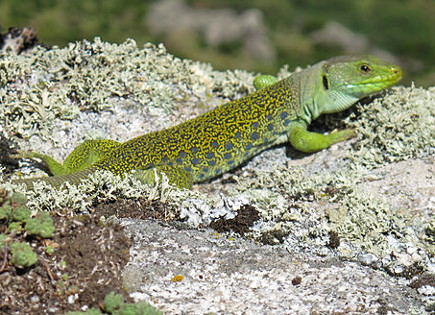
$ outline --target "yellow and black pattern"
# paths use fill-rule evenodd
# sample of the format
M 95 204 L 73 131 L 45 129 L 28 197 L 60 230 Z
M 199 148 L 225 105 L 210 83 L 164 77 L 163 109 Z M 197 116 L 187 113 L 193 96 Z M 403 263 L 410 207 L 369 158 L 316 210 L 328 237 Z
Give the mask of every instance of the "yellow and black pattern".
M 112 171 L 113 173 L 120 174 L 134 170 L 145 170 L 151 168 L 173 167 L 183 172 L 190 173 L 193 183 L 217 176 L 239 165 L 247 159 L 262 150 L 274 144 L 277 137 L 287 133 L 291 120 L 295 118 L 295 114 L 297 107 L 297 91 L 291 91 L 288 81 L 282 81 L 274 85 L 260 90 L 250 95 L 221 106 L 214 110 L 172 128 L 138 137 L 126 142 L 110 153 L 107 157 L 96 163 L 95 167 Z

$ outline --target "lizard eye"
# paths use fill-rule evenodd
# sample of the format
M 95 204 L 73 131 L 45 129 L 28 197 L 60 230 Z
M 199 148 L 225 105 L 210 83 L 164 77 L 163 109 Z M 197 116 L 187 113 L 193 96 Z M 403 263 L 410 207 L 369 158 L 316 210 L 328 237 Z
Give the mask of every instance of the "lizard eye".
M 361 73 L 366 74 L 370 73 L 371 72 L 371 68 L 370 66 L 366 64 L 362 64 L 360 67 L 360 69 Z

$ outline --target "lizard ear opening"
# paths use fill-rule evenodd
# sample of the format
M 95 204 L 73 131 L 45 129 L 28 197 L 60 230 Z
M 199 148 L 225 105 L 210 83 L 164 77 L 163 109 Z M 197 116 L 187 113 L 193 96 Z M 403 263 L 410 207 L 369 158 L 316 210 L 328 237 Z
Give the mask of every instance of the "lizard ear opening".
M 322 78 L 323 86 L 325 90 L 328 90 L 329 88 L 329 84 L 328 79 L 325 74 L 324 76 L 323 74 Z

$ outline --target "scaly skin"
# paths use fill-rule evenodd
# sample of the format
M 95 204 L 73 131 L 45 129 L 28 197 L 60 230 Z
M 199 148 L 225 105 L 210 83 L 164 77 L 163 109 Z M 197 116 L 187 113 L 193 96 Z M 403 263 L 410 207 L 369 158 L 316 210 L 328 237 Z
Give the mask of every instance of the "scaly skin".
M 45 155 L 29 152 L 22 156 L 41 159 L 55 176 L 40 179 L 18 180 L 31 188 L 35 180 L 42 180 L 57 187 L 66 182 L 76 184 L 97 170 L 107 170 L 120 175 L 136 169 L 144 181 L 152 183 L 154 179 L 154 169 L 159 174 L 164 174 L 179 187 L 190 187 L 194 183 L 209 179 L 231 170 L 260 152 L 272 146 L 289 141 L 298 150 L 305 152 L 315 152 L 326 148 L 335 143 L 355 136 L 355 130 L 344 130 L 325 135 L 307 131 L 307 126 L 321 114 L 339 112 L 348 108 L 360 99 L 389 87 L 401 79 L 402 71 L 398 66 L 384 62 L 372 56 L 360 56 L 356 57 L 338 57 L 320 62 L 300 72 L 294 73 L 287 78 L 278 82 L 272 77 L 262 76 L 254 81 L 258 91 L 240 99 L 230 102 L 200 116 L 168 129 L 143 135 L 123 143 L 110 140 L 98 140 L 84 142 L 73 151 L 62 164 Z

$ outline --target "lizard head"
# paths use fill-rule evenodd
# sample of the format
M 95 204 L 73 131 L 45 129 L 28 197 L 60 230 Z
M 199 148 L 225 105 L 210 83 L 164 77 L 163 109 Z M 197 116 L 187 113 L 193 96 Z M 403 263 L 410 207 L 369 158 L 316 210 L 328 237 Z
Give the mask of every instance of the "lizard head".
M 330 89 L 347 95 L 359 99 L 387 88 L 398 82 L 402 77 L 402 71 L 399 66 L 386 62 L 374 56 L 344 56 L 329 59 L 323 64 L 322 71 L 322 83 L 325 90 Z
M 369 56 L 343 56 L 329 59 L 314 66 L 314 72 L 316 77 L 315 102 L 311 109 L 312 113 L 312 118 L 316 118 L 320 113 L 332 113 L 341 111 L 346 109 L 363 97 L 379 92 L 391 86 L 399 81 L 402 77 L 402 71 L 399 66 L 383 61 L 377 57 Z

